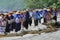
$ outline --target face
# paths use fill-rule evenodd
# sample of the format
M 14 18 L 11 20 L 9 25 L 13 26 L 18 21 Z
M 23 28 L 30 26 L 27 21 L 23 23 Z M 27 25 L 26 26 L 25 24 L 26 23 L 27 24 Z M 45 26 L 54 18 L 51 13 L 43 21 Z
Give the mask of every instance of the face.
M 10 12 L 8 15 L 9 16 L 11 16 Z
M 1 15 L 1 17 L 4 17 L 4 15 Z
M 23 13 L 20 14 L 23 15 Z
M 13 13 L 16 13 L 18 11 L 13 11 Z
M 6 19 L 7 15 L 6 16 L 5 14 L 4 19 Z

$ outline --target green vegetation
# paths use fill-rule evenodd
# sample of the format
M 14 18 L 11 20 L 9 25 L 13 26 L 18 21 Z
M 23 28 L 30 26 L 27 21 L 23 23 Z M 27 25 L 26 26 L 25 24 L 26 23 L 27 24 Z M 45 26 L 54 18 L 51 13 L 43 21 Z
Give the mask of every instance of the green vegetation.
M 60 9 L 60 0 L 28 0 L 24 1 L 26 2 L 26 7 L 30 8 L 34 8 L 32 9 L 36 8 L 40 8 L 47 7 L 51 7 Z
M 56 8 L 60 9 L 60 0 L 0 0 L 0 9 L 13 10 L 20 10 L 28 8 L 33 8 L 33 9 L 37 8 L 50 7 L 58 7 Z

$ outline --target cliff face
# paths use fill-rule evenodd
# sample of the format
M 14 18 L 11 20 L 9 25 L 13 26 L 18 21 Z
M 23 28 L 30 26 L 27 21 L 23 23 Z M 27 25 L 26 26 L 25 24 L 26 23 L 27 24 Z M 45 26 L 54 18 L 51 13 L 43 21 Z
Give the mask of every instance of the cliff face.
M 25 4 L 24 1 L 25 0 L 0 0 L 0 10 L 19 10 L 23 9 Z

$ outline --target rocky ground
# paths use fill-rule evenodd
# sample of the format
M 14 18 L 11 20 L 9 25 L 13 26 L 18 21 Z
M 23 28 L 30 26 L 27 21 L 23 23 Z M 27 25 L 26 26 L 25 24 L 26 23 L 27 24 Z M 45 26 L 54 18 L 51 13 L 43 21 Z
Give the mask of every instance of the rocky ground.
M 60 40 L 60 35 L 59 37 L 60 32 L 60 28 L 59 30 L 57 30 L 54 28 L 50 26 L 51 27 L 48 27 L 45 25 L 39 23 L 39 25 L 37 27 L 33 26 L 33 23 L 31 27 L 30 26 L 27 32 L 27 30 L 20 32 L 22 33 L 16 34 L 12 34 L 1 36 L 0 35 L 0 40 Z
M 0 40 L 60 40 L 60 30 L 59 30 L 55 32 L 46 33 L 36 34 L 27 34 L 23 36 L 18 36 L 10 37 L 6 37 L 0 38 Z

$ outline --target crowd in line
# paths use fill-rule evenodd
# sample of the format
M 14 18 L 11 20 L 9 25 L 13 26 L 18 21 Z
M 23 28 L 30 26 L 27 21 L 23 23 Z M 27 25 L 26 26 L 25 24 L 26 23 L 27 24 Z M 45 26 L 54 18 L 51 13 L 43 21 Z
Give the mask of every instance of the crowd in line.
M 11 33 L 9 32 L 15 30 L 16 33 L 22 29 L 23 28 L 24 28 L 28 29 L 29 25 L 28 27 L 29 24 L 31 27 L 32 21 L 33 19 L 34 21 L 34 26 L 37 26 L 38 28 L 38 23 L 46 23 L 52 19 L 56 21 L 57 21 L 57 10 L 54 8 L 45 8 L 41 9 L 28 10 L 16 11 L 8 12 L 4 14 L 0 14 L 0 35 L 2 33 L 6 33 L 4 34 L 9 33 Z M 42 21 L 41 22 L 41 20 L 42 20 Z

